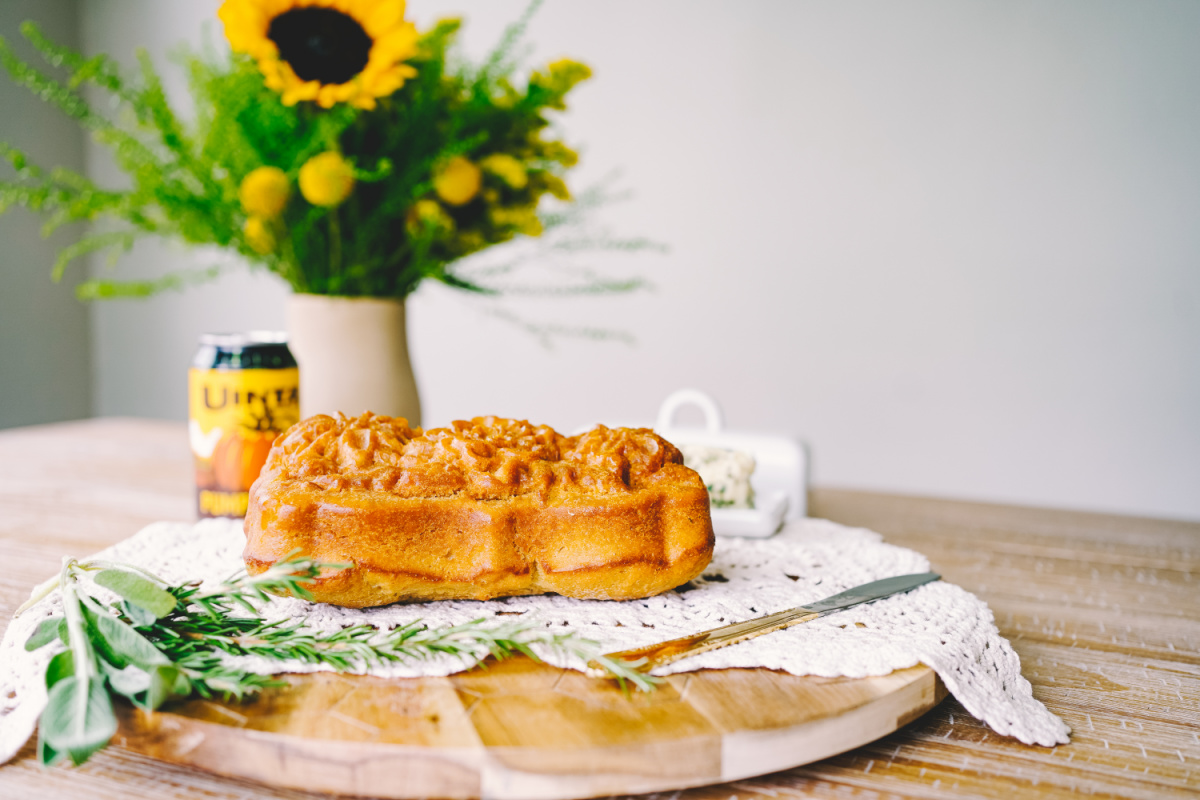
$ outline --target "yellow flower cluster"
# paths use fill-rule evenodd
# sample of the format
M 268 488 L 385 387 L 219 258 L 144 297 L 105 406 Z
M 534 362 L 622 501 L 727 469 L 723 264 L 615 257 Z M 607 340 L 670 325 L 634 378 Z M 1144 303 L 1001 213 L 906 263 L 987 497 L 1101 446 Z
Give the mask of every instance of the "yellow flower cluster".
M 562 201 L 571 201 L 571 193 L 557 171 L 576 165 L 579 154 L 559 141 L 544 141 L 539 134 L 544 124 L 528 133 L 526 143 L 505 151 L 489 153 L 475 160 L 462 154 L 448 158 L 436 168 L 432 177 L 432 193 L 416 201 L 407 213 L 406 224 L 411 236 L 432 236 L 450 257 L 459 257 L 515 235 L 540 236 L 545 230 L 537 214 L 540 197 L 547 194 Z M 562 109 L 564 95 L 592 74 L 587 65 L 563 58 L 535 72 L 529 84 L 544 91 L 539 100 L 545 107 Z M 496 101 L 502 108 L 519 98 L 518 92 L 502 81 Z
M 522 234 L 535 237 L 540 236 L 543 232 L 543 225 L 536 213 L 536 205 L 516 207 L 501 207 L 493 208 L 490 212 L 491 223 L 498 227 L 508 227 Z
M 545 168 L 545 161 L 575 161 L 577 154 L 558 143 L 543 143 L 535 138 L 522 152 L 528 161 L 506 152 L 490 153 L 476 162 L 464 156 L 454 156 L 443 162 L 433 173 L 431 195 L 419 199 L 411 206 L 406 217 L 407 230 L 411 236 L 430 236 L 449 256 L 460 257 L 518 234 L 537 237 L 545 231 L 537 212 L 539 199 L 545 193 L 565 202 L 572 197 L 562 178 Z
M 262 166 L 253 170 L 242 179 L 238 192 L 239 201 L 247 217 L 242 229 L 247 244 L 254 252 L 264 255 L 274 252 L 278 243 L 277 233 L 281 225 L 279 218 L 285 210 L 291 195 L 291 181 L 283 170 L 273 166 Z M 353 191 L 355 180 L 353 166 L 337 151 L 326 151 L 310 158 L 300 168 L 298 178 L 300 193 L 313 206 L 332 207 L 343 203 Z
M 561 110 L 565 109 L 564 96 L 576 85 L 592 76 L 592 71 L 587 65 L 568 59 L 562 59 L 548 64 L 545 72 L 535 71 L 530 79 L 530 84 L 544 89 L 553 95 L 553 99 L 546 103 L 548 107 Z
M 435 197 L 420 198 L 409 210 L 405 224 L 414 236 L 428 228 L 441 238 L 458 234 L 458 250 L 469 252 L 517 234 L 539 237 L 545 230 L 536 212 L 539 195 L 547 193 L 561 200 L 570 200 L 570 193 L 560 177 L 544 170 L 532 170 L 516 157 L 506 153 L 492 153 L 476 163 L 460 155 L 446 160 L 435 172 L 432 182 Z M 242 230 L 248 247 L 264 256 L 275 251 L 283 231 L 280 219 L 292 195 L 292 182 L 284 171 L 271 165 L 254 169 L 242 179 L 237 195 L 247 218 Z M 296 180 L 302 198 L 315 207 L 334 207 L 348 200 L 356 184 L 353 165 L 340 153 L 328 150 L 310 158 L 300 167 Z M 482 197 L 486 208 L 483 219 L 468 212 L 466 221 L 485 222 L 493 228 L 490 239 L 478 231 L 464 230 L 450 209 L 462 208 Z M 485 189 L 485 177 L 496 184 Z M 575 154 L 560 145 L 561 152 Z
M 409 212 L 407 221 L 411 232 L 417 234 L 426 226 L 430 226 L 437 230 L 451 232 L 456 228 L 454 220 L 441 206 L 437 201 L 430 199 L 422 199 L 415 203 Z
M 503 153 L 495 153 L 484 158 L 480 163 L 483 170 L 499 177 L 512 189 L 520 190 L 525 188 L 528 183 L 528 174 L 523 164 L 513 156 Z
M 455 20 L 445 21 L 420 40 L 413 25 L 405 20 L 405 0 L 223 0 L 219 13 L 232 50 L 253 57 L 267 87 L 279 93 L 285 106 L 310 101 L 325 109 L 341 102 L 362 109 L 375 109 L 378 100 L 398 90 L 437 49 L 438 37 L 450 37 L 459 25 Z M 572 197 L 559 173 L 577 163 L 579 155 L 561 142 L 542 140 L 541 133 L 549 124 L 537 109 L 564 109 L 566 93 L 593 73 L 585 64 L 561 58 L 532 73 L 526 90 L 517 90 L 506 77 L 497 78 L 488 91 L 494 105 L 516 115 L 520 104 L 532 100 L 527 126 L 516 139 L 503 139 L 500 148 L 483 143 L 478 150 L 441 158 L 432 169 L 427 190 L 410 200 L 403 227 L 409 237 L 425 240 L 430 257 L 446 262 L 517 235 L 540 236 L 544 227 L 536 211 L 543 194 L 568 202 Z M 356 169 L 335 147 L 310 158 L 290 174 L 274 166 L 263 166 L 243 176 L 238 196 L 246 217 L 243 231 L 246 247 L 262 256 L 275 253 L 288 233 L 283 220 L 296 182 L 299 195 L 310 205 L 329 209 L 345 202 L 355 193 Z
M 243 234 L 249 247 L 255 252 L 264 255 L 274 252 L 277 246 L 277 242 L 272 222 L 261 217 L 251 216 L 246 221 L 243 227 Z
M 273 166 L 264 166 L 255 169 L 244 177 L 239 187 L 239 200 L 244 211 L 249 215 L 243 227 L 243 232 L 250 249 L 264 255 L 274 251 L 277 245 L 275 233 L 272 229 L 274 220 L 283 212 L 290 195 L 290 182 L 283 170 Z

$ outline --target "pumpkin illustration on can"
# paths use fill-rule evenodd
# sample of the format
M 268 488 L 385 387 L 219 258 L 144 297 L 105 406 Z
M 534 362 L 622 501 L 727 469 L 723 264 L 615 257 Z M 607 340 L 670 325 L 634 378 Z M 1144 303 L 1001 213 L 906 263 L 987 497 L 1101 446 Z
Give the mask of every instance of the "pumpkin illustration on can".
M 273 431 L 264 433 L 257 431 L 238 430 L 224 435 L 215 447 L 212 457 L 212 466 L 216 487 L 233 491 L 248 490 L 252 483 L 256 480 L 264 465 L 276 435 Z

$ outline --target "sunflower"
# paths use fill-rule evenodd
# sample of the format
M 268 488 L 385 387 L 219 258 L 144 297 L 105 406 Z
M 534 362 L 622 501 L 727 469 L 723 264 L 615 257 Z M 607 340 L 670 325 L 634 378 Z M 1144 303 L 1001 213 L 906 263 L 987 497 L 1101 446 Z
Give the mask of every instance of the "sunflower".
M 391 94 L 417 73 L 413 67 L 402 62 L 416 54 L 418 36 L 414 25 L 404 19 L 405 0 L 225 0 L 218 12 L 232 50 L 255 57 L 268 87 L 280 93 L 286 106 L 302 101 L 314 101 L 326 109 L 341 101 L 363 109 L 374 109 L 377 99 Z

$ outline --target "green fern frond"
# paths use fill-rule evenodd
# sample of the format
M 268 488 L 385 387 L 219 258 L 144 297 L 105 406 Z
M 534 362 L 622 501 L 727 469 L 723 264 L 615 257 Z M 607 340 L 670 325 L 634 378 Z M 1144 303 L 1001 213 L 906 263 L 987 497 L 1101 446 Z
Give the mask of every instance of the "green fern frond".
M 52 270 L 53 281 L 61 281 L 68 265 L 77 258 L 91 253 L 108 250 L 111 264 L 118 255 L 131 250 L 139 235 L 137 231 L 113 231 L 89 235 L 65 247 L 61 250 Z
M 139 281 L 120 281 L 95 279 L 82 282 L 76 288 L 76 296 L 84 300 L 111 299 L 144 299 L 169 290 L 182 290 L 217 279 L 223 271 L 222 267 L 214 266 L 207 268 L 174 272 L 156 279 Z

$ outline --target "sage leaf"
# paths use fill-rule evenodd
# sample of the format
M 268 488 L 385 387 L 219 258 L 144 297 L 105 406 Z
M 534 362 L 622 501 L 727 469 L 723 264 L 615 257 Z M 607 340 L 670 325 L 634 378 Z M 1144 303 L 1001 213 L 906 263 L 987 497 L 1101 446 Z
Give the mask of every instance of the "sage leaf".
M 62 759 L 62 755 L 52 748 L 46 741 L 44 737 L 39 732 L 38 743 L 38 756 L 40 763 L 46 766 L 52 765 L 58 762 Z
M 125 697 L 136 706 L 148 711 L 154 711 L 174 695 L 187 695 L 190 691 L 190 684 L 179 669 L 172 664 L 158 665 L 148 670 L 132 665 L 119 669 L 101 660 L 101 669 L 107 678 L 112 691 Z
M 108 680 L 111 690 L 135 702 L 138 695 L 149 690 L 152 682 L 150 674 L 139 667 L 130 665 L 122 669 L 118 669 L 102 661 L 101 668 Z
M 94 579 L 97 584 L 114 592 L 130 603 L 154 614 L 156 619 L 166 616 L 175 610 L 177 602 L 175 596 L 146 578 L 129 571 L 118 569 L 106 569 L 99 572 Z
M 40 648 L 59 638 L 58 630 L 60 623 L 64 622 L 63 617 L 51 617 L 40 622 L 34 632 L 27 641 L 25 645 L 25 650 L 31 652 Z
M 190 691 L 190 684 L 180 670 L 173 665 L 161 665 L 154 668 L 149 675 L 149 685 L 143 701 L 134 700 L 139 706 L 148 710 L 154 710 L 158 708 L 173 695 L 187 695 Z
M 173 683 L 169 691 L 171 695 L 182 697 L 189 696 L 193 690 L 193 684 L 184 671 L 177 668 L 175 677 Z
M 127 617 L 135 627 L 150 627 L 158 618 L 154 613 L 126 600 L 122 600 L 120 606 L 121 610 L 125 617 Z
M 50 691 L 47 705 L 41 716 L 39 753 L 43 753 L 44 764 L 60 760 L 65 753 L 76 766 L 83 763 L 90 755 L 103 748 L 117 731 L 117 722 L 110 697 L 102 680 L 85 678 L 77 675 L 58 681 Z
M 157 665 L 170 663 L 169 659 L 148 640 L 131 626 L 108 613 L 98 613 L 86 607 L 84 613 L 91 642 L 99 655 L 105 660 L 119 669 L 133 664 L 147 671 Z
M 74 655 L 72 651 L 67 650 L 55 655 L 48 664 L 45 674 L 46 689 L 49 690 L 62 679 L 74 676 L 75 672 Z

